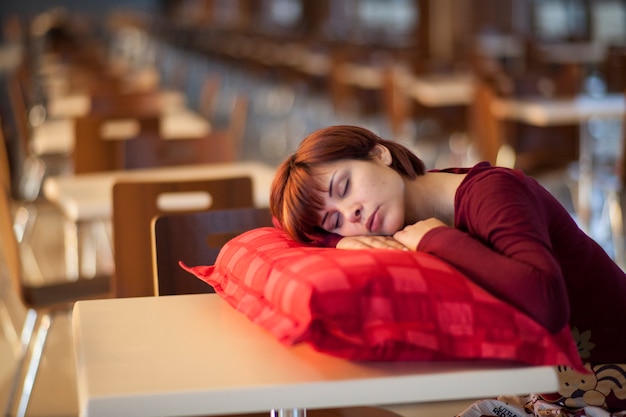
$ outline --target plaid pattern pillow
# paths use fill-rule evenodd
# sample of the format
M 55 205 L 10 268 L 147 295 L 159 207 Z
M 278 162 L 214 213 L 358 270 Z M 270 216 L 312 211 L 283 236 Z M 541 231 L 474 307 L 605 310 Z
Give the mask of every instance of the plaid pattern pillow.
M 232 306 L 287 345 L 306 341 L 319 351 L 352 360 L 420 360 L 485 359 L 510 360 L 537 365 L 568 365 L 578 369 L 582 366 L 568 327 L 553 335 L 520 311 L 494 297 L 439 259 L 425 253 L 376 249 L 347 251 L 307 246 L 295 242 L 279 229 L 267 227 L 246 232 L 229 241 L 222 249 L 214 266 L 181 266 L 210 285 Z

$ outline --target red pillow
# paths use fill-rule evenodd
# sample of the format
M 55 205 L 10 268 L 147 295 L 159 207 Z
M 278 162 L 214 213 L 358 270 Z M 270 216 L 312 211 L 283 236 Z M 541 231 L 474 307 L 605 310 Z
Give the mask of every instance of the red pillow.
M 278 228 L 266 227 L 246 232 L 229 241 L 222 249 L 214 266 L 183 267 L 213 287 L 228 303 L 286 344 L 306 342 L 322 352 L 353 360 L 417 360 L 488 359 L 510 360 L 536 365 L 569 365 L 578 369 L 583 368 L 568 327 L 553 335 L 526 315 L 491 295 L 444 262 L 430 255 L 418 252 L 370 249 L 350 251 L 307 246 L 294 241 Z

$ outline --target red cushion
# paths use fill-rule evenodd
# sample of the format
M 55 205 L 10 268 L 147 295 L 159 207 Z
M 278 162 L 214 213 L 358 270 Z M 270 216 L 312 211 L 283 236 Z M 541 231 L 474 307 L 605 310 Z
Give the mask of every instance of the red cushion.
M 535 365 L 569 365 L 580 369 L 581 363 L 568 327 L 553 336 L 526 315 L 494 297 L 438 258 L 419 252 L 368 249 L 351 251 L 307 246 L 295 242 L 279 229 L 269 227 L 252 230 L 234 238 L 223 247 L 214 266 L 183 267 L 212 286 L 231 305 L 286 344 L 308 342 L 317 350 L 348 359 L 363 360 L 416 360 L 491 359 L 512 360 Z

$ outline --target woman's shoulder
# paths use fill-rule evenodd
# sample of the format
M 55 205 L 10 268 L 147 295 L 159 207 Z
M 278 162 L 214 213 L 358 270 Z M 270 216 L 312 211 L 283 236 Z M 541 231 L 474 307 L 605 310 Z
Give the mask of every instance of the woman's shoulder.
M 465 177 L 457 190 L 457 198 L 465 199 L 469 196 L 474 196 L 482 200 L 489 195 L 492 199 L 495 193 L 498 199 L 515 198 L 525 198 L 530 194 L 536 194 L 538 183 L 533 179 L 525 174 L 522 170 L 503 167 L 493 166 L 488 162 L 481 162 L 467 169 Z
M 442 169 L 432 170 L 429 172 L 441 172 L 459 174 L 465 174 L 465 178 L 464 183 L 469 183 L 479 179 L 482 180 L 487 178 L 497 182 L 500 178 L 505 181 L 514 179 L 519 180 L 525 178 L 526 176 L 521 170 L 504 167 L 494 166 L 489 162 L 485 161 L 482 161 L 471 167 L 454 167 Z

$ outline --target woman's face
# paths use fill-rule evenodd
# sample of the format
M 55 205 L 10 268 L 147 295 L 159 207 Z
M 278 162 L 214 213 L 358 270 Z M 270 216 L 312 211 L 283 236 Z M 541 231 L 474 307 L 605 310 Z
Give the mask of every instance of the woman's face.
M 403 227 L 405 218 L 404 195 L 405 185 L 402 176 L 389 166 L 391 162 L 391 156 L 386 148 L 380 145 L 374 153 L 374 159 L 365 161 L 348 159 L 337 161 L 319 166 L 316 171 L 324 190 L 323 197 L 325 204 L 320 214 L 321 221 L 320 225 L 324 230 L 344 236 L 369 235 L 391 235 Z

